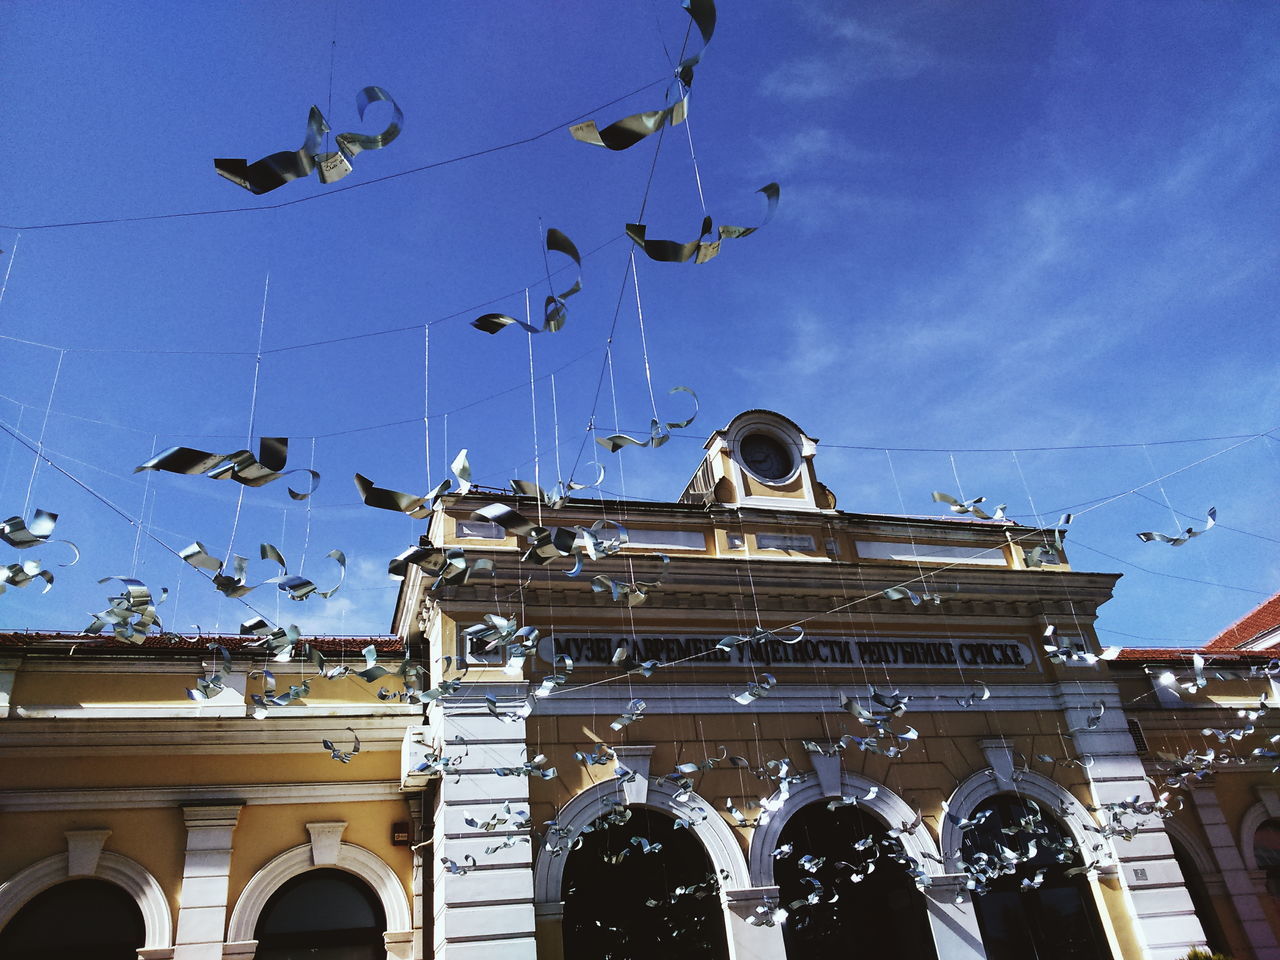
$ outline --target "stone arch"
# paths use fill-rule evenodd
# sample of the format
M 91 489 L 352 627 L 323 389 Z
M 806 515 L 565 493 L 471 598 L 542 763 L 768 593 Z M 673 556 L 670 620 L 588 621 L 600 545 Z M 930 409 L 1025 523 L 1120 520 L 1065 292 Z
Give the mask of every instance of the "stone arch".
M 1254 845 L 1254 840 L 1257 830 L 1268 820 L 1273 818 L 1264 803 L 1259 801 L 1249 808 L 1244 815 L 1241 821 L 1239 833 L 1239 847 L 1242 858 L 1248 870 L 1253 871 L 1259 871 Z
M 1032 771 L 1018 771 L 1015 780 L 1007 787 L 1002 785 L 991 767 L 970 776 L 957 787 L 948 801 L 951 813 L 958 818 L 969 818 L 983 800 L 998 794 L 1010 793 L 1034 800 L 1064 825 L 1082 851 L 1090 850 L 1101 836 L 1086 829 L 1086 825 L 1097 825 L 1085 806 L 1072 794 L 1054 780 Z M 962 834 L 950 817 L 943 817 L 941 825 L 941 846 L 944 851 L 955 851 L 961 848 Z M 1101 865 L 1114 868 L 1116 859 L 1113 845 L 1107 840 L 1097 858 Z
M 1184 850 L 1194 863 L 1201 877 L 1207 880 L 1220 878 L 1220 872 L 1209 851 L 1191 829 L 1173 817 L 1163 821 L 1163 827 L 1166 833 Z
M 337 854 L 332 863 L 315 863 L 311 843 L 297 846 L 273 858 L 252 877 L 241 893 L 232 912 L 227 935 L 227 943 L 239 943 L 253 940 L 258 920 L 270 897 L 285 882 L 316 867 L 336 867 L 357 876 L 373 889 L 384 910 L 388 933 L 412 930 L 413 926 L 409 902 L 399 877 L 388 864 L 372 852 L 353 844 L 342 842 L 337 845 Z
M 722 885 L 730 890 L 748 886 L 749 870 L 734 832 L 707 801 L 695 794 L 685 801 L 676 800 L 677 790 L 669 782 L 659 781 L 649 785 L 643 800 L 632 800 L 629 805 L 647 807 L 691 822 L 690 832 L 701 842 L 716 872 L 727 871 L 730 877 Z M 557 822 L 575 833 L 596 818 L 606 800 L 629 803 L 620 783 L 614 780 L 595 784 L 568 801 L 557 816 Z M 561 902 L 566 856 L 549 856 L 544 852 L 536 858 L 534 869 L 534 901 L 542 905 Z
M 854 796 L 866 795 L 872 787 L 877 788 L 875 798 L 857 805 L 872 814 L 888 827 L 913 822 L 916 812 L 886 787 L 858 774 L 842 772 L 840 782 L 840 794 L 827 793 L 818 779 L 812 777 L 791 790 L 786 802 L 781 809 L 755 830 L 751 845 L 749 863 L 752 882 L 757 886 L 772 886 L 774 882 L 774 851 L 785 825 L 795 813 L 815 802 L 839 795 Z M 900 838 L 907 853 L 919 862 L 922 870 L 931 875 L 938 875 L 943 869 L 936 859 L 939 855 L 937 846 L 928 830 L 923 825 L 911 834 L 905 834 Z M 777 801 L 780 795 L 776 792 L 770 800 Z
M 77 873 L 74 878 L 91 877 L 108 881 L 124 889 L 137 903 L 143 918 L 145 930 L 144 949 L 160 949 L 173 947 L 173 924 L 168 901 L 158 881 L 140 864 L 119 854 L 105 851 L 98 855 L 94 873 Z M 39 861 L 20 871 L 0 886 L 0 928 L 4 927 L 33 897 L 63 881 L 73 878 L 69 870 L 69 857 L 66 852 Z

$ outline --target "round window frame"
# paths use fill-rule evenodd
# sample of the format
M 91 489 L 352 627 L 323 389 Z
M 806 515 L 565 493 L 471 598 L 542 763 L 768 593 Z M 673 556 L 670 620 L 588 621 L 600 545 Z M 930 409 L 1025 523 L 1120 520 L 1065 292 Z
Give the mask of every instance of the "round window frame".
M 790 483 L 798 476 L 803 462 L 801 448 L 798 438 L 770 423 L 758 421 L 754 421 L 741 425 L 732 438 L 732 457 L 740 469 L 757 481 L 772 487 L 780 487 Z M 785 475 L 775 478 L 768 478 L 757 472 L 746 463 L 742 448 L 743 441 L 754 435 L 763 436 L 779 444 L 790 457 L 790 467 Z

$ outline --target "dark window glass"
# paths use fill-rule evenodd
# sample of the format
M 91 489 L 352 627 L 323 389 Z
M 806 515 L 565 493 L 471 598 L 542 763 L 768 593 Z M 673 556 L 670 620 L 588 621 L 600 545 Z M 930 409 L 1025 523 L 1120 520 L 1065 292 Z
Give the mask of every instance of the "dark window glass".
M 386 955 L 384 942 L 385 916 L 380 902 L 368 885 L 354 875 L 338 869 L 322 868 L 309 871 L 287 881 L 269 899 L 256 925 L 255 936 L 259 943 L 255 960 L 382 960 Z
M 701 843 L 686 829 L 676 828 L 673 818 L 645 808 L 629 808 L 630 818 L 620 824 L 598 819 L 593 830 L 582 835 L 582 846 L 566 854 L 565 875 L 564 956 L 573 960 L 727 960 L 726 930 L 717 876 Z M 644 854 L 639 844 L 630 843 L 633 836 L 662 847 Z
M 991 880 L 988 891 L 974 895 L 974 904 L 988 960 L 1111 960 L 1112 956 L 1085 875 L 1067 876 L 1068 869 L 1084 864 L 1082 856 L 1069 835 L 1054 817 L 1028 800 L 1013 795 L 998 795 L 983 803 L 970 818 L 975 820 L 981 811 L 992 811 L 981 825 L 966 832 L 963 848 L 964 859 L 972 863 L 976 854 L 997 855 L 1000 846 L 1021 853 L 1034 841 L 1036 854 L 1018 865 L 1014 872 Z M 1045 878 L 1035 889 L 1023 889 L 1023 880 L 1033 881 L 1043 869 Z
M 1170 840 L 1176 860 L 1182 873 L 1197 916 L 1204 930 L 1209 947 L 1216 953 L 1228 953 L 1228 945 L 1209 892 L 1190 854 L 1170 835 Z
M 134 960 L 145 939 L 145 927 L 141 912 L 133 898 L 121 887 L 103 880 L 86 878 L 66 881 L 40 893 L 24 906 L 0 932 L 0 956 L 8 960 L 65 960 L 73 957 L 77 960 Z
M 926 899 L 906 871 L 906 866 L 888 856 L 895 849 L 884 846 L 887 837 L 883 825 L 869 815 L 851 806 L 828 810 L 825 801 L 806 806 L 789 819 L 779 837 L 779 850 L 789 844 L 793 852 L 775 861 L 775 879 L 780 891 L 780 905 L 785 907 L 797 900 L 807 898 L 816 888 L 805 880 L 815 880 L 822 886 L 821 902 L 791 909 L 783 927 L 787 956 L 796 960 L 848 960 L 852 956 L 907 958 L 914 960 L 930 960 L 936 956 L 927 915 Z M 801 858 L 807 855 L 825 860 L 814 872 L 802 867 Z M 859 873 L 852 868 L 873 858 L 873 868 L 859 881 L 852 880 Z
M 1274 901 L 1280 906 L 1280 821 L 1268 820 L 1259 827 L 1254 836 L 1254 851 L 1259 869 L 1265 872 L 1267 889 Z

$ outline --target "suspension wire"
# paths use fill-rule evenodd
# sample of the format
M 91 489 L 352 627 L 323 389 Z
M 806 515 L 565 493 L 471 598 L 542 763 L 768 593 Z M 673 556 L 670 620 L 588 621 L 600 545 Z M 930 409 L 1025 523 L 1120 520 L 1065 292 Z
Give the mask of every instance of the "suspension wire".
M 534 469 L 534 485 L 541 488 L 540 469 L 540 455 L 538 431 L 533 333 L 526 330 L 527 336 L 529 367 L 529 382 L 531 413 Z M 531 324 L 531 314 L 528 288 L 525 290 L 525 305 L 526 323 Z M 543 499 L 539 494 L 537 498 L 537 510 L 539 527 L 543 522 Z
M 641 298 L 638 282 L 638 277 L 633 246 L 630 252 L 630 272 L 634 288 L 636 302 L 638 323 L 642 350 L 644 372 L 654 420 L 658 420 L 658 415 L 654 393 Z
M 432 480 L 429 402 L 429 325 L 423 325 L 423 417 L 424 445 L 427 485 L 428 490 L 433 487 Z
M 23 507 L 23 516 L 27 515 L 33 488 L 41 461 L 41 457 L 44 447 L 44 442 L 50 414 L 60 375 L 65 355 L 65 351 L 60 351 L 37 443 L 36 457 L 34 458 Z
M 556 466 L 557 484 L 564 480 L 562 472 L 560 448 L 560 438 L 556 381 L 553 373 L 550 378 L 552 407 L 553 411 L 553 436 Z
M 269 288 L 270 272 L 265 277 L 263 297 L 260 312 L 258 343 L 250 402 L 248 429 L 247 448 L 252 449 L 253 437 L 256 426 L 257 403 L 260 383 L 260 374 Z M 243 503 L 245 486 L 240 483 L 228 546 L 224 556 L 227 563 L 231 560 Z
M 153 471 L 147 470 L 145 479 L 143 495 L 139 514 L 140 522 L 136 529 L 130 573 L 130 576 L 136 576 L 143 528 L 147 511 L 147 503 L 151 490 Z M 150 455 L 149 459 L 154 458 L 158 443 L 158 435 L 153 435 Z
M 562 132 L 567 126 L 667 81 L 665 77 L 644 84 L 631 91 L 527 137 L 460 155 L 436 161 L 406 170 L 338 187 L 333 187 L 322 192 L 271 204 L 137 216 L 24 225 L 0 224 L 0 229 L 20 231 L 25 230 L 38 230 L 163 220 L 253 212 L 281 209 L 386 182 L 525 145 Z
M 9 252 L 9 260 L 6 266 L 3 281 L 0 285 L 0 304 L 2 304 L 7 288 L 11 271 L 12 271 L 21 237 L 19 232 L 15 238 L 13 247 Z

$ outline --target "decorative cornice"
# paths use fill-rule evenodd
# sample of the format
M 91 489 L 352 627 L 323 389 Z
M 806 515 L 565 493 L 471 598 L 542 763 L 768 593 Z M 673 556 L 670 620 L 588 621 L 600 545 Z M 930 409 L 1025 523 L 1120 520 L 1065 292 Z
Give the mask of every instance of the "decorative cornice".
M 274 712 L 261 721 L 248 721 L 242 718 L 190 717 L 157 718 L 137 715 L 114 718 L 68 718 L 28 719 L 20 723 L 0 723 L 0 757 L 10 756 L 91 755 L 107 749 L 113 756 L 171 754 L 177 751 L 199 755 L 312 753 L 319 749 L 320 740 L 333 735 L 335 720 L 331 715 L 282 715 Z M 363 753 L 399 751 L 406 727 L 421 720 L 422 707 L 404 704 L 393 716 L 362 717 L 359 724 Z
M 403 799 L 396 781 L 338 781 L 328 782 L 168 787 L 7 790 L 0 794 L 0 811 L 10 812 L 129 809 L 170 807 L 178 805 L 208 803 L 248 805 L 343 802 L 374 802 Z

